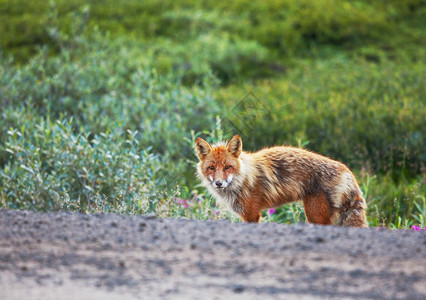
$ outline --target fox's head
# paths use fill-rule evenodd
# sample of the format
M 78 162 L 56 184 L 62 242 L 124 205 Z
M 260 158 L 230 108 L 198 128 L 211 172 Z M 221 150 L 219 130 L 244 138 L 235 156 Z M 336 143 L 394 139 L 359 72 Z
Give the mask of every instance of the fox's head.
M 226 144 L 211 145 L 202 138 L 196 138 L 195 146 L 200 162 L 198 166 L 200 175 L 201 175 L 205 178 L 204 183 L 209 182 L 213 188 L 220 190 L 226 189 L 232 182 L 235 177 L 239 173 L 240 167 L 239 157 L 242 152 L 242 141 L 240 135 L 236 135 Z

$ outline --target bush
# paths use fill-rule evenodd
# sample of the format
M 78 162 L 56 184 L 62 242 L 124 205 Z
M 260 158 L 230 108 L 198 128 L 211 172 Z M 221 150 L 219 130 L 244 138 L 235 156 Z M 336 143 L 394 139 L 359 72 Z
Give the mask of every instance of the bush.
M 214 123 L 217 107 L 211 96 L 211 90 L 215 83 L 214 77 L 200 77 L 200 85 L 185 87 L 181 85 L 181 77 L 173 72 L 162 76 L 142 64 L 117 43 L 108 44 L 100 35 L 89 43 L 86 38 L 67 46 L 58 56 L 50 57 L 47 50 L 43 50 L 22 67 L 13 66 L 10 62 L 4 61 L 0 68 L 0 82 L 5 83 L 1 85 L 0 102 L 5 106 L 19 107 L 21 105 L 32 107 L 39 115 L 53 119 L 61 117 L 74 119 L 73 127 L 83 128 L 92 134 L 107 132 L 117 127 L 139 132 L 138 138 L 143 146 L 150 147 L 163 154 L 168 153 L 171 159 L 177 159 L 193 151 L 186 146 L 185 138 L 190 137 L 190 130 L 200 131 Z M 17 127 L 12 123 L 6 123 L 6 127 Z M 202 113 L 205 118 L 197 118 Z M 5 120 L 11 119 L 8 115 Z
M 20 129 L 12 129 L 8 131 L 9 138 L 6 144 L 6 151 L 10 154 L 10 159 L 0 174 L 3 182 L 0 188 L 0 193 L 5 200 L 4 206 L 11 208 L 47 210 L 71 209 L 65 206 L 71 202 L 75 202 L 78 210 L 84 211 L 94 205 L 93 199 L 99 197 L 112 206 L 116 201 L 136 205 L 141 198 L 155 203 L 161 193 L 158 189 L 166 186 L 161 175 L 162 166 L 158 157 L 150 153 L 150 149 L 141 149 L 138 142 L 135 138 L 136 134 L 129 131 L 125 133 L 119 128 L 107 134 L 96 135 L 92 138 L 85 132 L 78 134 L 73 133 L 72 121 L 60 121 L 53 122 L 45 119 L 28 120 L 29 112 L 22 112 Z
M 177 43 L 165 40 L 158 40 L 156 43 L 148 45 L 142 45 L 145 51 L 146 61 L 147 65 L 158 70 L 161 74 L 166 74 L 170 72 L 181 74 L 183 83 L 189 85 L 199 82 L 205 77 L 213 74 L 220 79 L 223 84 L 228 84 L 232 82 L 237 82 L 249 78 L 261 78 L 271 74 L 270 65 L 272 61 L 269 56 L 269 51 L 254 41 L 242 40 L 232 40 L 228 34 L 206 34 L 198 36 L 189 42 Z
M 255 85 L 232 86 L 217 93 L 221 106 L 227 109 L 222 114 L 229 123 L 224 130 L 241 133 L 247 148 L 252 150 L 274 144 L 289 144 L 300 146 L 302 141 L 308 141 L 307 147 L 315 151 L 342 161 L 355 169 L 365 168 L 371 173 L 390 173 L 395 180 L 405 176 L 412 177 L 422 173 L 426 164 L 426 157 L 424 152 L 425 138 L 423 132 L 426 125 L 425 107 L 422 99 L 426 98 L 425 82 L 426 74 L 423 65 L 413 63 L 403 66 L 388 61 L 381 64 L 372 64 L 362 60 L 350 61 L 337 59 L 303 67 L 293 71 L 281 80 L 259 82 Z
M 221 35 L 226 34 L 237 41 L 251 41 L 266 48 L 272 53 L 287 57 L 297 56 L 315 53 L 323 45 L 352 49 L 363 46 L 367 43 L 386 48 L 388 52 L 398 53 L 398 48 L 405 48 L 407 44 L 421 44 L 424 39 L 424 5 L 421 0 L 399 1 L 354 1 L 310 0 L 296 1 L 286 0 L 264 1 L 200 1 L 142 1 L 132 0 L 123 2 L 118 5 L 114 0 L 101 1 L 90 1 L 91 11 L 89 25 L 110 32 L 112 37 L 130 36 L 138 40 L 145 41 L 160 37 L 175 42 L 192 41 L 197 35 Z M 5 8 L 0 13 L 0 17 L 7 17 L 8 21 L 0 24 L 2 35 L 1 46 L 18 54 L 21 60 L 34 53 L 37 46 L 52 42 L 44 27 L 50 23 L 48 2 L 44 1 L 31 1 L 20 0 L 12 1 L 0 0 Z M 60 30 L 69 30 L 70 24 L 74 23 L 75 17 L 71 13 L 88 2 L 80 0 L 56 0 Z
M 199 85 L 184 87 L 178 74 L 157 75 L 155 71 L 141 64 L 116 43 L 109 43 L 103 36 L 95 35 L 89 39 L 84 36 L 63 39 L 60 53 L 52 58 L 47 48 L 41 51 L 22 67 L 13 66 L 11 61 L 3 59 L 0 65 L 0 102 L 6 109 L 1 111 L 0 160 L 3 175 L 0 187 L 0 196 L 10 208 L 59 209 L 65 198 L 82 201 L 81 209 L 96 195 L 116 199 L 124 191 L 126 201 L 155 194 L 160 197 L 154 188 L 160 183 L 167 182 L 163 190 L 194 182 L 193 168 L 188 166 L 188 158 L 193 155 L 191 130 L 197 132 L 214 124 L 217 107 L 211 95 L 215 81 L 213 77 L 200 77 Z

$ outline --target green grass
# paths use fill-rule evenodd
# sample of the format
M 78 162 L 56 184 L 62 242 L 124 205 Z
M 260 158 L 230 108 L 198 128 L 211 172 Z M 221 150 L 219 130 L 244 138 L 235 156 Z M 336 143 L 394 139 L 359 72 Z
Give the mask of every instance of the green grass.
M 280 0 L 264 2 L 258 1 L 109 1 L 18 1 L 0 0 L 0 106 L 0 207 L 41 210 L 74 210 L 86 212 L 152 213 L 164 217 L 185 217 L 205 220 L 223 218 L 238 221 L 237 217 L 218 207 L 196 180 L 194 166 L 197 160 L 192 148 L 195 137 L 201 135 L 212 141 L 229 138 L 234 133 L 242 134 L 245 149 L 252 151 L 275 144 L 288 144 L 304 147 L 344 162 L 355 172 L 368 203 L 368 219 L 371 226 L 407 228 L 413 225 L 425 225 L 426 163 L 425 144 L 426 111 L 423 100 L 426 96 L 426 6 L 424 1 L 298 1 Z M 305 222 L 302 204 L 290 204 L 271 214 L 264 212 L 264 220 L 284 223 Z

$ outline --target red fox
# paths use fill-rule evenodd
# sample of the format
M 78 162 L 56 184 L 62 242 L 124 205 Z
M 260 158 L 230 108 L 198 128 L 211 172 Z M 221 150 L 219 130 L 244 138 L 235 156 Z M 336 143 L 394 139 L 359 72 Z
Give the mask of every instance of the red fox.
M 278 207 L 289 202 L 302 200 L 307 220 L 311 223 L 327 225 L 335 223 L 337 217 L 339 217 L 337 224 L 343 226 L 368 227 L 365 214 L 366 204 L 361 191 L 353 174 L 344 164 L 304 149 L 286 146 L 277 146 L 263 149 L 254 153 L 242 151 L 242 138 L 236 134 L 227 144 L 223 143 L 211 145 L 201 138 L 196 139 L 195 146 L 200 161 L 197 166 L 198 174 L 202 182 L 215 197 L 225 203 L 246 222 L 260 222 L 261 210 Z

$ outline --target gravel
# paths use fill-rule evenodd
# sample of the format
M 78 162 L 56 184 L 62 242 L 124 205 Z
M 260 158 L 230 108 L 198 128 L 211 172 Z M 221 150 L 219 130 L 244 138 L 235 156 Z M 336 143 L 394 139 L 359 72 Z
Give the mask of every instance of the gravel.
M 426 299 L 426 233 L 407 230 L 386 230 L 350 228 L 304 224 L 286 225 L 268 223 L 256 224 L 231 223 L 227 221 L 203 221 L 183 219 L 158 219 L 154 217 L 116 215 L 112 214 L 40 213 L 25 211 L 0 210 L 0 293 L 2 299 L 385 299 Z

